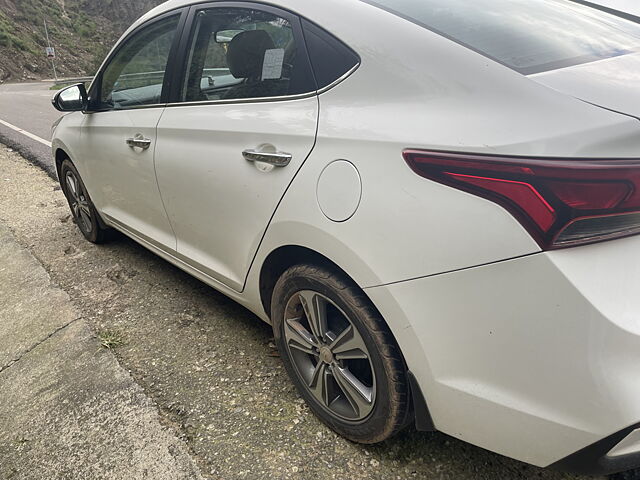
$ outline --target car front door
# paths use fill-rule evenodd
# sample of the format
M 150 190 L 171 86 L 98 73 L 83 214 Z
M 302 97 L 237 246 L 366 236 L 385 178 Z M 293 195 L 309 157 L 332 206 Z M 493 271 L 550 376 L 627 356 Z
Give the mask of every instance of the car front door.
M 156 128 L 164 108 L 164 100 L 168 86 L 165 79 L 172 52 L 177 48 L 179 29 L 182 12 L 175 12 L 159 18 L 141 27 L 125 40 L 108 61 L 98 76 L 91 93 L 91 113 L 85 115 L 81 131 L 82 155 L 93 200 L 106 221 L 137 237 L 165 250 L 175 251 L 176 240 L 162 203 L 155 176 L 154 157 L 156 149 Z
M 184 78 L 176 84 L 174 103 L 168 105 L 158 125 L 156 157 L 156 174 L 166 209 L 177 237 L 177 248 L 180 258 L 214 279 L 238 291 L 242 290 L 248 270 L 270 220 L 288 186 L 314 146 L 319 108 L 315 82 L 302 37 L 300 19 L 276 8 L 247 3 L 221 2 L 192 8 L 190 15 L 190 35 L 184 37 Z

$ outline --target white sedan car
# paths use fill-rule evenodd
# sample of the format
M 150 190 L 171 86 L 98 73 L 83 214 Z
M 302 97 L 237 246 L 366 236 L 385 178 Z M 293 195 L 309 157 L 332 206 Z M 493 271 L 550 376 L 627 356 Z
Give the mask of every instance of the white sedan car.
M 640 24 L 571 0 L 281 0 L 265 3 L 170 0 L 136 21 L 108 56 L 88 90 L 79 84 L 62 91 L 53 99 L 57 109 L 71 112 L 54 128 L 53 151 L 60 181 L 80 230 L 90 242 L 103 242 L 113 227 L 250 309 L 272 326 L 287 372 L 314 413 L 333 430 L 356 442 L 373 443 L 387 439 L 412 422 L 421 430 L 436 430 L 528 463 L 593 473 L 617 472 L 640 465 L 640 235 L 640 45 Z

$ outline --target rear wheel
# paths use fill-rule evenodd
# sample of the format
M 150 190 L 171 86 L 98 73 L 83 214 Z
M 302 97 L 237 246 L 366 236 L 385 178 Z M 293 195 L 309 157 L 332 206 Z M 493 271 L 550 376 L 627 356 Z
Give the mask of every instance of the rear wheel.
M 60 170 L 60 181 L 62 190 L 68 201 L 74 221 L 85 238 L 92 243 L 101 243 L 105 241 L 108 229 L 101 226 L 98 214 L 90 198 L 78 172 L 72 162 L 67 159 L 63 161 Z
M 361 443 L 375 443 L 385 440 L 403 428 L 407 423 L 410 408 L 406 368 L 395 340 L 380 315 L 363 293 L 353 282 L 326 268 L 309 265 L 298 265 L 287 270 L 277 282 L 272 297 L 272 317 L 276 341 L 287 371 L 298 390 L 314 413 L 333 430 L 350 440 Z

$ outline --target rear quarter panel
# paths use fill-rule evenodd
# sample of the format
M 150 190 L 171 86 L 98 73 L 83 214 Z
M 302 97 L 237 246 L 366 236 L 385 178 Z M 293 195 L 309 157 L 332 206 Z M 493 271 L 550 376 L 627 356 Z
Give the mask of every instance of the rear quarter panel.
M 425 180 L 412 172 L 401 157 L 405 148 L 515 155 L 605 157 L 633 157 L 640 148 L 640 127 L 637 120 L 610 112 L 557 92 L 438 35 L 363 2 L 328 0 L 320 7 L 297 0 L 287 0 L 285 5 L 329 30 L 360 54 L 362 61 L 360 68 L 342 83 L 320 96 L 320 116 L 317 145 L 277 210 L 258 255 L 258 262 L 281 244 L 298 244 L 322 252 L 349 273 L 363 288 L 447 272 L 539 252 L 538 245 L 512 216 L 495 203 Z M 348 221 L 339 223 L 328 220 L 319 209 L 316 190 L 319 175 L 329 162 L 343 158 L 356 165 L 362 180 L 362 198 L 359 209 Z

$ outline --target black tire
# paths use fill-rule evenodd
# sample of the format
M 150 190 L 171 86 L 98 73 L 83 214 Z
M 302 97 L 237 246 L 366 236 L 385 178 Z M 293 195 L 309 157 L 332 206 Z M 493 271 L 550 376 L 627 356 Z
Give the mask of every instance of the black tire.
M 411 410 L 406 366 L 397 343 L 380 314 L 360 288 L 348 278 L 325 267 L 304 264 L 291 267 L 281 276 L 274 288 L 272 299 L 272 319 L 275 339 L 287 371 L 298 391 L 319 419 L 337 433 L 356 443 L 371 444 L 386 440 L 400 431 L 409 423 Z M 331 340 L 336 335 L 328 330 L 324 354 L 304 352 L 299 352 L 294 332 L 299 332 L 299 322 L 304 322 L 297 312 L 303 312 L 307 316 L 309 300 L 301 300 L 301 309 L 296 307 L 297 297 L 314 298 L 313 304 L 327 301 L 324 317 L 331 319 L 325 321 L 326 331 L 336 322 L 342 322 L 342 314 L 350 324 L 343 332 L 354 326 L 359 334 L 358 344 L 366 348 L 368 367 L 362 368 L 364 360 L 338 360 L 339 352 L 331 356 L 325 351 L 340 340 Z M 359 411 L 369 411 L 354 407 L 353 418 L 345 418 L 344 413 L 336 413 L 340 402 L 344 403 L 341 412 L 345 412 L 346 406 L 353 403 L 344 387 L 344 374 L 337 374 L 351 369 L 347 362 L 360 362 L 353 370 L 367 376 L 366 368 L 370 368 L 372 373 L 372 403 L 362 405 L 371 409 L 365 418 L 356 418 Z M 321 375 L 315 373 L 321 363 L 326 369 L 320 374 L 327 379 L 323 390 L 337 393 L 333 401 L 325 395 L 318 395 L 318 379 Z M 305 379 L 300 364 L 306 358 L 310 358 L 310 368 L 314 369 L 311 382 Z M 346 356 L 351 356 L 362 349 L 351 349 Z M 321 337 L 314 334 L 315 341 L 307 345 L 314 345 Z M 312 331 L 311 322 L 305 323 Z M 292 321 L 297 327 L 291 329 Z M 326 398 L 322 402 L 318 397 Z
M 61 188 L 67 199 L 74 221 L 85 238 L 92 243 L 100 244 L 106 241 L 110 229 L 104 226 L 94 205 L 90 198 L 86 188 L 77 170 L 71 161 L 67 159 L 62 162 L 60 169 L 60 182 Z

